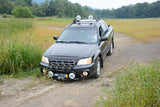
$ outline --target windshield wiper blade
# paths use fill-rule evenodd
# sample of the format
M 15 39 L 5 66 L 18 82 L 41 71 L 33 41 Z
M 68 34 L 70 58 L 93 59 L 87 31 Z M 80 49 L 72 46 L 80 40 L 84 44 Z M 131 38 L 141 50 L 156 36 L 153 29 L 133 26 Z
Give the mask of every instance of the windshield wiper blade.
M 70 43 L 67 41 L 55 41 L 58 43 Z
M 77 43 L 88 44 L 86 42 L 76 41 L 69 41 L 69 43 Z

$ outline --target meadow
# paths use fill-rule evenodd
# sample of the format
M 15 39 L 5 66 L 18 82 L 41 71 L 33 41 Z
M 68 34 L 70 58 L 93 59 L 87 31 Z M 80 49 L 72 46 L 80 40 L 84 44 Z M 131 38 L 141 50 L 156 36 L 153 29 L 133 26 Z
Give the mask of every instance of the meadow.
M 154 18 L 150 19 L 105 19 L 106 23 L 113 26 L 114 27 L 114 31 L 116 32 L 120 32 L 132 37 L 136 39 L 137 41 L 142 42 L 151 42 L 160 41 L 160 18 Z
M 47 17 L 45 18 L 24 19 L 8 18 L 0 18 L 0 46 L 1 44 L 0 51 L 1 56 L 0 59 L 0 73 L 5 74 L 15 74 L 15 72 L 24 71 L 27 69 L 31 70 L 37 68 L 39 64 L 42 55 L 45 50 L 55 42 L 55 40 L 53 40 L 53 36 L 55 35 L 59 36 L 63 29 L 72 22 L 72 19 L 55 18 L 51 17 Z M 108 24 L 113 26 L 115 32 L 120 32 L 132 37 L 141 42 L 146 42 L 159 41 L 160 39 L 160 21 L 159 17 L 154 19 L 104 19 L 107 23 Z M 24 63 L 19 63 L 22 62 Z

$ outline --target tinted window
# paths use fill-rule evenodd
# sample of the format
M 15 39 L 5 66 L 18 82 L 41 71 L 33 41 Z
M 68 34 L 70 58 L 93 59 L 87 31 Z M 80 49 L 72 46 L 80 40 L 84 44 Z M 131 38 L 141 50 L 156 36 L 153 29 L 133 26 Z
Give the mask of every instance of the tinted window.
M 77 42 L 92 43 L 96 43 L 98 39 L 97 35 L 97 31 L 96 28 L 66 28 L 68 29 L 64 30 L 58 39 L 57 42 L 59 41 L 70 42 L 75 42 L 79 41 Z
M 103 30 L 103 32 L 107 30 L 106 24 L 105 23 L 101 23 L 101 26 Z

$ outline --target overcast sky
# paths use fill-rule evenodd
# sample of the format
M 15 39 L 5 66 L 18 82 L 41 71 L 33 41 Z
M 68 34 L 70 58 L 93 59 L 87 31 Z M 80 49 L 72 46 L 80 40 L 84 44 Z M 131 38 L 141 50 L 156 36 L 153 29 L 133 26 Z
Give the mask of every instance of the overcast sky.
M 82 5 L 83 6 L 89 6 L 94 8 L 103 9 L 112 9 L 112 8 L 116 9 L 122 6 L 126 6 L 132 4 L 141 3 L 146 2 L 151 3 L 156 1 L 158 0 L 68 0 L 71 1 L 73 3 L 78 3 Z

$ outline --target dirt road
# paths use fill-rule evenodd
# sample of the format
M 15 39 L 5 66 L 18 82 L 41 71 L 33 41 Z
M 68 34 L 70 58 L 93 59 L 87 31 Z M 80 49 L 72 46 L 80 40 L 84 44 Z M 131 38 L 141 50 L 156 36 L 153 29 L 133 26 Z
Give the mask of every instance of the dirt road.
M 29 78 L 22 80 L 5 81 L 3 85 L 1 85 L 2 93 L 2 95 L 0 99 L 0 107 L 8 107 L 12 106 L 12 107 L 16 106 L 23 107 L 73 107 L 91 107 L 95 106 L 96 100 L 98 100 L 102 94 L 103 95 L 104 95 L 104 91 L 102 90 L 104 83 L 105 85 L 106 89 L 111 90 L 113 86 L 114 79 L 115 78 L 110 76 L 113 72 L 124 66 L 126 66 L 132 61 L 143 63 L 148 62 L 146 61 L 151 60 L 155 57 L 160 58 L 160 42 L 152 43 L 138 43 L 133 39 L 120 33 L 115 33 L 115 45 L 114 54 L 111 56 L 107 56 L 104 61 L 104 67 L 102 70 L 100 78 L 96 79 L 90 79 L 79 81 L 71 82 L 73 83 L 67 82 L 51 81 L 51 85 L 48 85 L 40 84 L 28 89 L 25 89 L 23 84 L 33 79 Z

